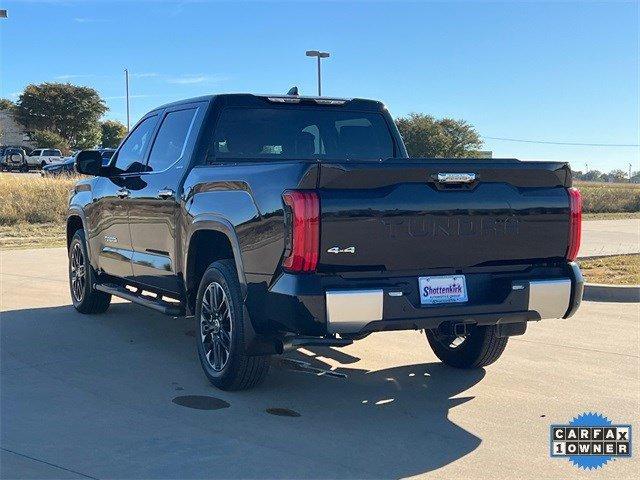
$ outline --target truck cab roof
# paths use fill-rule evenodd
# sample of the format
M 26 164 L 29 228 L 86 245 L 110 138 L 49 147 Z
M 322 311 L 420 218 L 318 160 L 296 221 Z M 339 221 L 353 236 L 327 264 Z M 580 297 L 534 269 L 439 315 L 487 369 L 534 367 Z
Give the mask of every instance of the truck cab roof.
M 225 93 L 227 94 L 215 94 L 195 97 L 177 101 L 163 105 L 153 110 L 161 110 L 166 108 L 170 108 L 182 105 L 203 102 L 212 102 L 219 99 L 223 104 L 235 106 L 254 106 L 264 105 L 266 101 L 271 104 L 288 104 L 292 105 L 297 104 L 310 104 L 332 106 L 346 106 L 355 107 L 362 110 L 368 110 L 377 111 L 385 107 L 382 102 L 375 100 L 357 98 L 305 96 L 276 94 Z

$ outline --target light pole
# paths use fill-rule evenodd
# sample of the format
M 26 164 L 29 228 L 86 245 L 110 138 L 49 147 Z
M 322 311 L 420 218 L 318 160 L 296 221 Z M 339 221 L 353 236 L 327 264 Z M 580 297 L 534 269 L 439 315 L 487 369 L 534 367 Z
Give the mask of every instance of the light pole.
M 306 56 L 311 57 L 317 57 L 317 65 L 318 87 L 318 96 L 321 96 L 321 58 L 327 58 L 331 55 L 327 52 L 324 52 L 316 50 L 306 51 Z
M 129 132 L 130 126 L 130 122 L 129 101 L 129 78 L 128 69 L 125 68 L 124 71 L 125 75 L 126 97 L 126 105 L 127 127 L 127 132 Z

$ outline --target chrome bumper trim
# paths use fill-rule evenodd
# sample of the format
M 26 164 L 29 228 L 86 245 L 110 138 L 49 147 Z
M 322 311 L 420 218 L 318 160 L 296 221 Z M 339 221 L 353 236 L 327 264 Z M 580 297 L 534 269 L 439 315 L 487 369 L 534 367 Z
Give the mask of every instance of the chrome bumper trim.
M 552 280 L 529 281 L 529 297 L 528 310 L 535 311 L 540 315 L 541 319 L 556 318 L 562 318 L 568 310 L 571 297 L 571 279 L 556 279 Z
M 327 326 L 329 333 L 354 333 L 359 331 L 368 323 L 374 321 L 382 320 L 383 316 L 383 289 L 374 289 L 372 290 L 334 290 L 326 292 Z

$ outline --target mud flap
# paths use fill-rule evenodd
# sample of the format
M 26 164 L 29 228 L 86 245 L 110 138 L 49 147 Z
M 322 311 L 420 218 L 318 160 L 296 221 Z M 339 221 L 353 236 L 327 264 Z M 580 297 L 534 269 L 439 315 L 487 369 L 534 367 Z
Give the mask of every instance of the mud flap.
M 271 336 L 258 334 L 254 328 L 247 309 L 245 305 L 243 305 L 243 313 L 244 319 L 243 326 L 245 343 L 245 354 L 248 356 L 254 356 L 273 355 L 277 353 L 276 348 L 276 339 Z

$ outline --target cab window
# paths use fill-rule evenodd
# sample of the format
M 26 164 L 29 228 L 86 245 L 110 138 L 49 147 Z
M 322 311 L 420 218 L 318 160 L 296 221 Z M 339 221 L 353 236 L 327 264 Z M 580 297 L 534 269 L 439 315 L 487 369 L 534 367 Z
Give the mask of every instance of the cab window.
M 170 112 L 165 116 L 160 127 L 149 156 L 148 166 L 147 171 L 161 171 L 166 169 L 177 161 L 182 158 L 186 144 L 188 135 L 193 121 L 196 109 L 188 109 Z
M 148 146 L 157 121 L 157 116 L 153 115 L 140 122 L 131 133 L 122 145 L 119 151 L 115 154 L 116 158 L 115 163 L 115 173 L 119 174 L 138 173 L 144 171 L 144 156 Z

